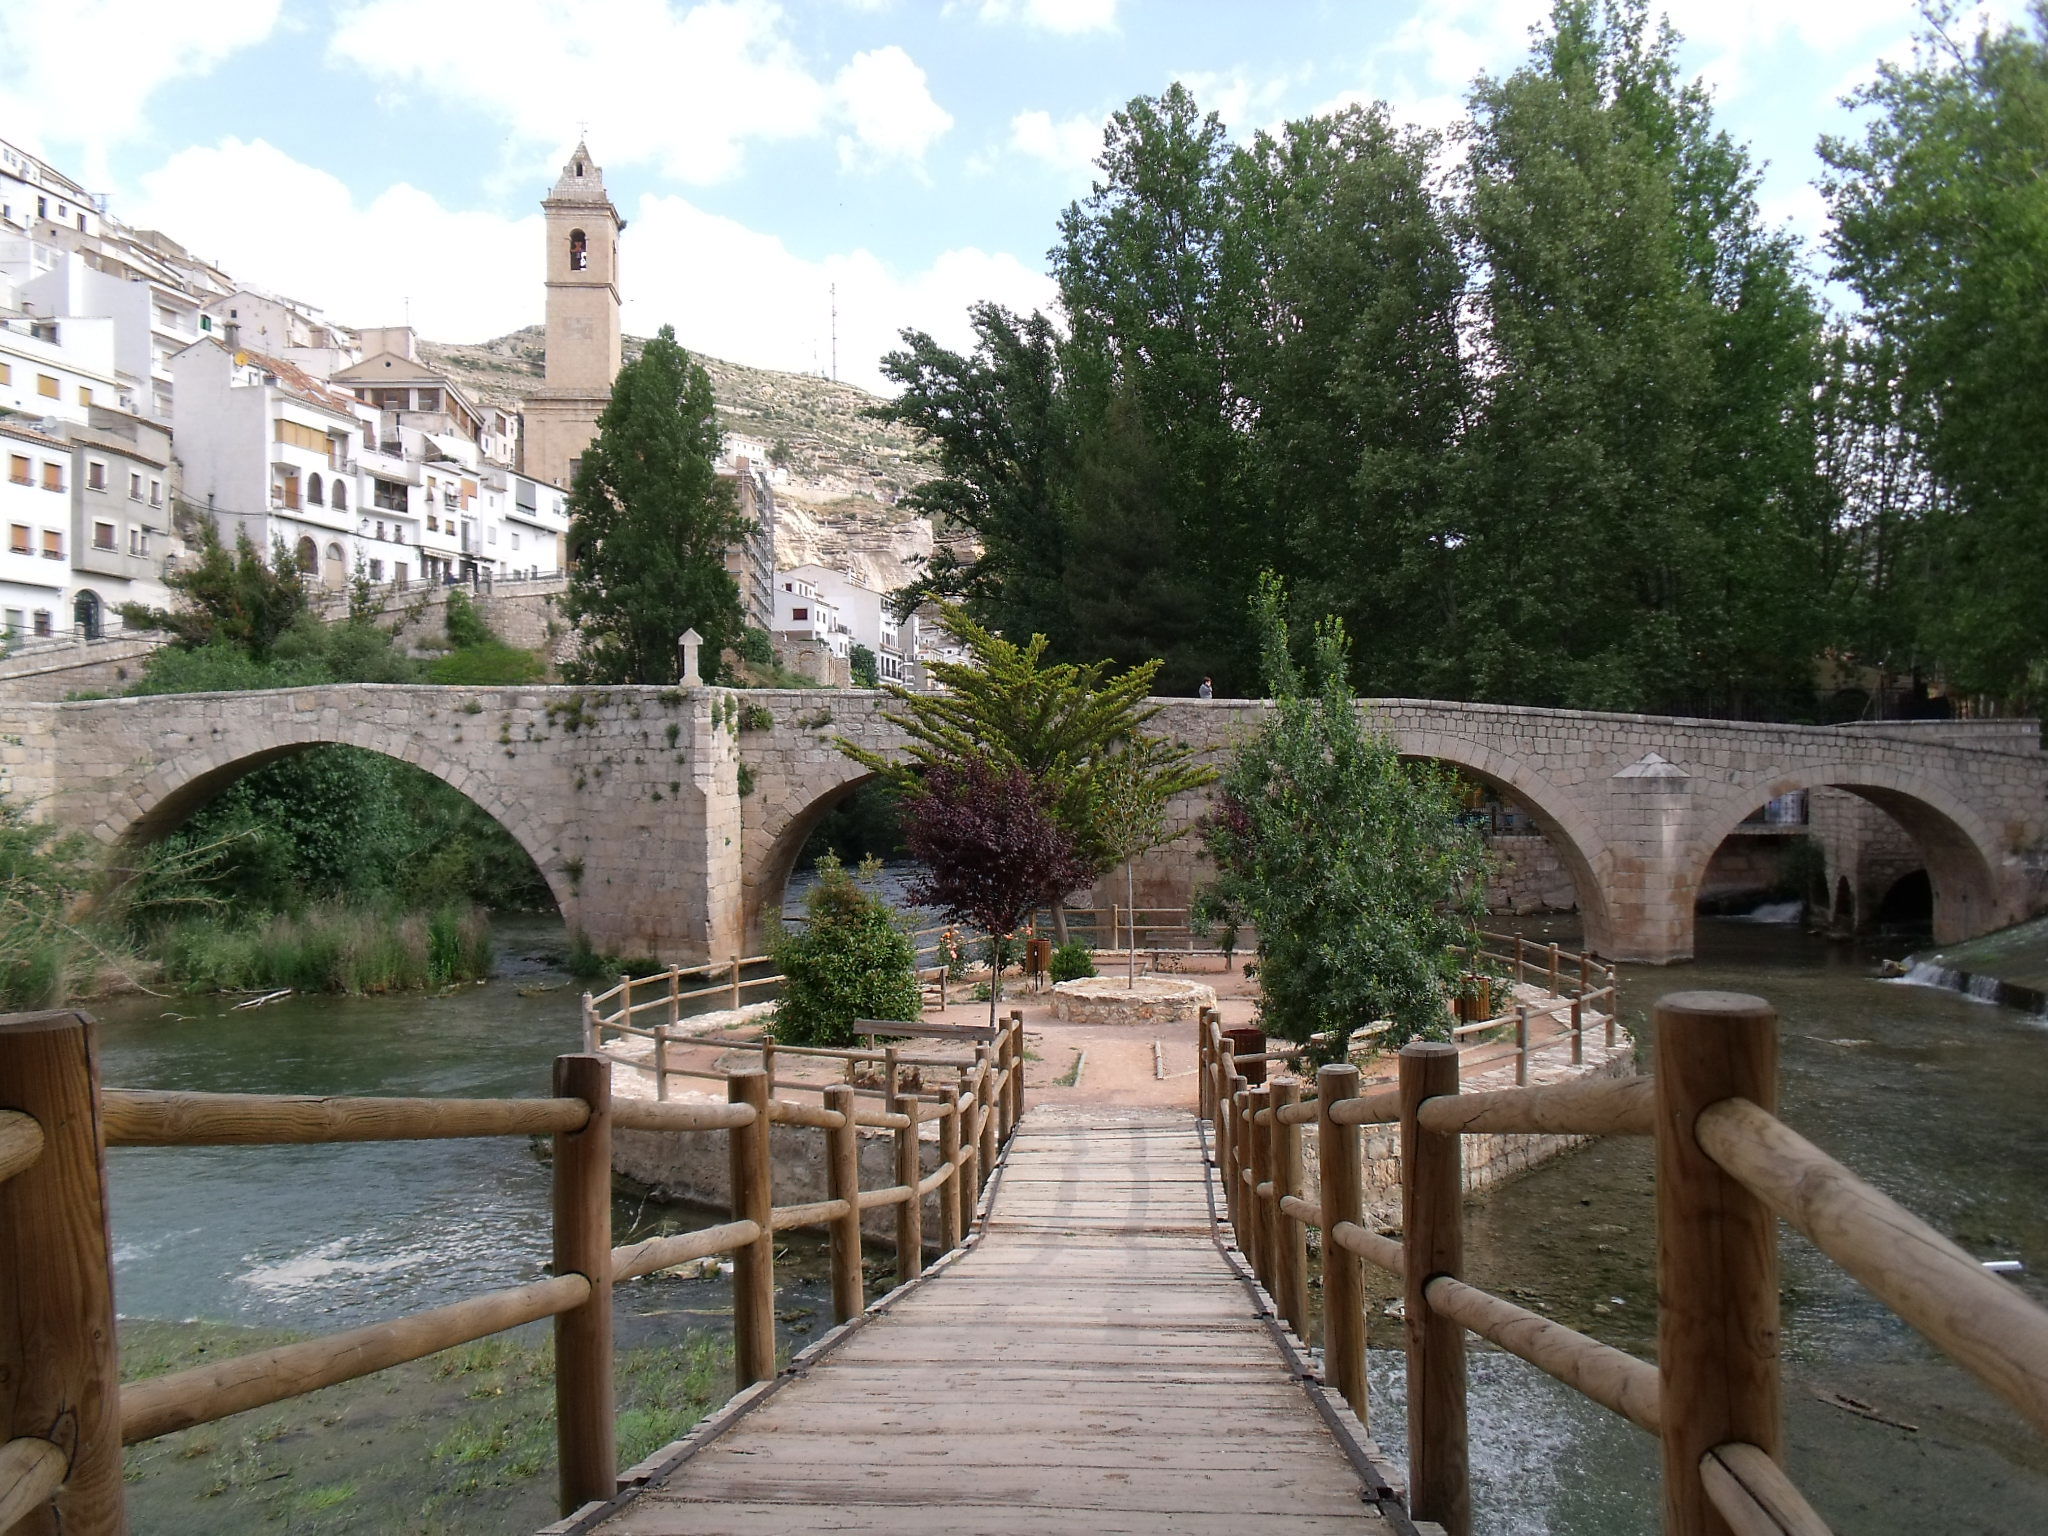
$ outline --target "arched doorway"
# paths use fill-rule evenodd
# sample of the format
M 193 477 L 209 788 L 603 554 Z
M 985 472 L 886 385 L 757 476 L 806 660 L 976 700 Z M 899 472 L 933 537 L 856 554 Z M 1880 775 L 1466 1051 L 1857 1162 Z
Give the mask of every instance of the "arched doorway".
M 340 589 L 346 585 L 347 568 L 342 547 L 338 542 L 330 542 L 327 547 L 322 572 L 322 584 L 329 589 Z
M 306 577 L 316 577 L 319 572 L 319 558 L 318 549 L 314 539 L 309 536 L 301 536 L 297 542 L 295 554 L 295 562 L 300 575 Z
M 77 592 L 73 606 L 73 621 L 76 632 L 81 639 L 96 640 L 102 637 L 104 626 L 104 608 L 101 598 L 89 588 Z

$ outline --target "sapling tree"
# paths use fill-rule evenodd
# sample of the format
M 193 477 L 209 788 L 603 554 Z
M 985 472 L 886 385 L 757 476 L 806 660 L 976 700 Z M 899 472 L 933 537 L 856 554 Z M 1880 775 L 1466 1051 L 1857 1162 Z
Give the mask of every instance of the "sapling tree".
M 980 928 L 995 941 L 1013 934 L 1035 908 L 1078 884 L 1090 867 L 1045 803 L 1045 793 L 1024 770 L 977 756 L 937 764 L 926 771 L 906 809 L 905 846 L 923 868 L 908 892 L 913 903 L 942 911 L 949 920 Z M 989 1018 L 993 1026 L 1000 987 L 1000 945 L 993 947 Z
M 1349 646 L 1340 619 L 1327 618 L 1314 630 L 1305 669 L 1291 656 L 1283 583 L 1267 572 L 1252 603 L 1274 713 L 1227 767 L 1204 834 L 1218 873 L 1197 904 L 1213 920 L 1256 927 L 1263 1028 L 1297 1042 L 1326 1034 L 1328 1056 L 1342 1057 L 1352 1031 L 1375 1020 L 1392 1021 L 1386 1044 L 1445 1033 L 1450 1021 L 1447 1003 L 1458 974 L 1457 948 L 1482 910 L 1488 857 L 1477 831 L 1460 823 L 1456 777 L 1442 766 L 1404 761 L 1391 737 L 1374 728 L 1349 685 Z

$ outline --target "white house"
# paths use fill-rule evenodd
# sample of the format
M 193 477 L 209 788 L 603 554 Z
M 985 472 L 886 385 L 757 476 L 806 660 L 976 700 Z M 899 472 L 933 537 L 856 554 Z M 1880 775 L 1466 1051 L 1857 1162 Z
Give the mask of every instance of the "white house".
M 35 318 L 24 315 L 0 315 L 0 410 L 33 419 L 47 418 L 85 423 L 93 406 L 131 408 L 133 399 L 116 378 L 113 321 L 99 318 Z
M 50 636 L 69 622 L 62 614 L 70 580 L 71 452 L 64 439 L 26 424 L 0 418 L 0 456 L 5 458 L 6 476 L 0 483 L 0 522 L 6 526 L 7 540 L 0 557 L 0 619 L 11 639 L 26 636 Z
M 852 641 L 851 631 L 840 618 L 837 608 L 806 575 L 821 568 L 809 566 L 777 574 L 773 632 L 780 637 L 819 644 L 841 659 L 848 657 Z
M 808 594 L 807 607 L 830 613 L 835 656 L 848 656 L 853 644 L 864 646 L 876 655 L 878 677 L 886 681 L 904 681 L 916 647 L 916 627 L 914 618 L 902 624 L 894 618 L 887 596 L 868 587 L 848 575 L 817 564 L 808 564 L 781 571 L 777 577 L 777 632 L 794 632 L 795 626 L 783 623 L 785 609 L 794 612 L 798 592 Z

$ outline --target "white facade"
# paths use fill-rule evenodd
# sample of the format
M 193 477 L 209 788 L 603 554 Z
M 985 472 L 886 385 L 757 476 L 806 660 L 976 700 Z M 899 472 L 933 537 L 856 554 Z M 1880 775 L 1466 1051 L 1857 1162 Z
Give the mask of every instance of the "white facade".
M 865 646 L 876 655 L 878 677 L 883 681 L 904 682 L 916 654 L 916 617 L 901 623 L 894 617 L 887 597 L 847 575 L 816 564 L 806 564 L 777 573 L 777 633 L 804 633 L 804 637 L 830 641 L 835 656 L 847 657 L 855 644 Z M 794 615 L 801 609 L 830 614 L 829 631 L 806 630 Z
M 39 226 L 58 226 L 91 236 L 100 232 L 102 201 L 31 153 L 0 140 L 0 225 L 31 232 Z
M 0 453 L 6 472 L 0 480 L 0 523 L 4 523 L 7 539 L 0 551 L 0 620 L 13 640 L 25 636 L 50 636 L 68 624 L 63 604 L 69 584 L 71 454 L 64 440 L 25 425 L 0 420 Z
M 134 398 L 116 379 L 114 363 L 114 328 L 111 320 L 87 318 L 37 319 L 20 315 L 0 315 L 0 410 L 32 419 L 53 419 L 85 423 L 92 407 L 129 409 Z

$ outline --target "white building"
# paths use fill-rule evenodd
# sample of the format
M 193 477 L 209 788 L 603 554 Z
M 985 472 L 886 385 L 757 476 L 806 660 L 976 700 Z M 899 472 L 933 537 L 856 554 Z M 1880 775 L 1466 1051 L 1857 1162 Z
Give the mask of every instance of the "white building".
M 12 641 L 24 636 L 51 636 L 69 621 L 62 615 L 69 582 L 71 453 L 64 439 L 23 423 L 0 418 L 0 454 L 6 461 L 6 478 L 0 481 L 0 522 L 5 524 L 8 539 L 0 558 L 0 620 Z
M 898 623 L 887 598 L 848 575 L 813 563 L 782 570 L 777 577 L 775 632 L 828 642 L 835 656 L 846 658 L 857 643 L 875 654 L 879 679 L 903 683 L 916 653 L 916 620 Z M 828 618 L 799 618 L 800 612 Z
M 93 407 L 132 409 L 133 397 L 116 378 L 114 362 L 114 329 L 112 320 L 88 318 L 37 319 L 21 315 L 0 315 L 0 411 L 31 419 L 55 419 L 85 424 Z
M 88 235 L 99 233 L 103 201 L 37 157 L 5 141 L 0 141 L 0 225 L 28 233 L 60 227 Z

